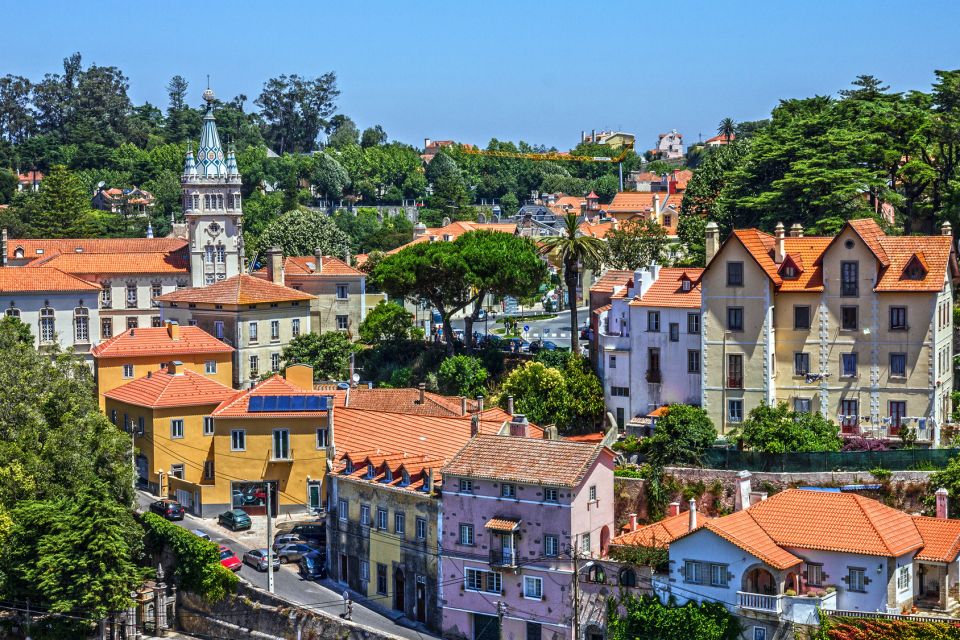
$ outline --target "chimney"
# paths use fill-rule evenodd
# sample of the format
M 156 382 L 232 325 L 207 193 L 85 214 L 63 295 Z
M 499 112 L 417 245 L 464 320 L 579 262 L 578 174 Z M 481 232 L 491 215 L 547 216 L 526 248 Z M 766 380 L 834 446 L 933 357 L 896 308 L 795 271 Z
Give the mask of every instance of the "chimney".
M 801 238 L 803 237 L 804 230 L 802 225 L 798 223 L 794 223 L 790 229 L 790 237 Z
M 434 473 L 432 468 L 428 468 L 425 472 L 425 482 L 424 480 L 425 488 L 426 493 L 432 493 L 434 488 Z
M 776 239 L 774 260 L 776 264 L 780 264 L 783 262 L 785 254 L 785 229 L 782 222 L 778 222 L 775 228 L 775 235 Z
M 478 435 L 480 431 L 480 419 L 478 414 L 474 414 L 471 419 L 471 437 L 474 437 Z
M 659 194 L 654 194 L 653 204 L 652 221 L 656 222 L 659 221 L 659 215 L 661 207 L 660 206 L 660 198 Z
M 527 437 L 527 432 L 528 422 L 524 414 L 516 414 L 510 422 L 510 435 L 514 437 Z
M 638 527 L 637 517 L 637 513 L 632 513 L 628 515 L 629 521 L 629 531 L 636 531 Z
M 768 492 L 755 492 L 751 491 L 749 495 L 749 502 L 750 506 L 766 500 L 768 497 Z
M 558 429 L 555 425 L 550 425 L 543 428 L 543 439 L 548 440 L 559 440 L 559 436 Z
M 421 382 L 418 387 L 419 394 L 417 404 L 422 405 L 425 403 L 425 383 Z
M 326 455 L 328 461 L 335 459 L 336 455 L 334 425 L 334 406 L 335 398 L 333 395 L 325 396 L 327 404 L 327 431 L 328 429 L 327 451 Z
M 7 266 L 8 258 L 8 230 L 5 226 L 2 230 L 2 234 L 0 234 L 0 252 L 2 252 L 2 257 L 0 257 L 0 266 Z
M 689 525 L 688 530 L 691 531 L 695 530 L 697 527 L 697 504 L 695 499 L 689 499 Z
M 941 227 L 941 234 L 944 236 L 952 236 L 952 224 L 948 221 L 944 221 Z M 6 240 L 5 229 L 4 231 L 4 256 L 6 256 L 6 249 L 5 251 L 6 244 Z
M 278 246 L 273 246 L 268 249 L 267 254 L 268 258 L 267 263 L 267 273 L 269 281 L 276 284 L 283 284 L 282 252 Z
M 667 516 L 671 517 L 679 515 L 680 511 L 680 502 L 671 502 L 668 506 Z
M 514 399 L 512 395 L 508 395 L 506 399 L 507 406 L 506 407 L 506 411 L 509 415 L 514 416 Z
M 424 141 L 424 147 L 425 151 L 429 146 L 430 148 L 432 141 L 430 138 L 425 138 Z
M 705 253 L 706 263 L 708 266 L 710 262 L 719 250 L 719 228 L 715 221 L 711 221 L 707 223 L 705 230 Z
M 936 517 L 942 519 L 948 518 L 948 491 L 942 487 L 935 492 L 936 500 Z
M 585 142 L 586 139 L 585 132 L 583 129 L 581 132 L 581 143 Z
M 751 481 L 752 475 L 748 470 L 741 470 L 736 475 L 736 480 L 737 484 L 735 494 L 735 511 L 740 511 L 750 506 Z
M 345 248 L 344 251 L 343 259 L 347 266 L 351 266 L 351 253 L 349 248 Z
M 179 375 L 183 375 L 182 371 L 178 373 L 178 368 L 184 366 L 182 361 L 175 360 L 169 362 L 167 366 L 167 373 L 172 376 Z
M 484 397 L 485 396 L 481 395 L 476 396 L 477 406 L 477 413 L 482 414 L 484 410 Z
M 314 249 L 315 267 L 315 273 L 322 273 L 322 259 L 323 257 L 321 249 L 319 247 Z
M 467 398 L 464 396 L 460 396 L 460 415 L 464 417 L 467 413 Z
M 173 341 L 180 341 L 180 327 L 178 322 L 174 320 L 168 320 L 167 323 L 167 331 L 169 338 Z

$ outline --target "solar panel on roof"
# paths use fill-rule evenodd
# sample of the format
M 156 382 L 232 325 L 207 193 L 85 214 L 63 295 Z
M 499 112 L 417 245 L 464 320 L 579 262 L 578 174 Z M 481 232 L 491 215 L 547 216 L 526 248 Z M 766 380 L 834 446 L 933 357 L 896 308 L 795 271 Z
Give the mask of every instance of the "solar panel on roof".
M 311 395 L 284 395 L 282 396 L 258 396 L 250 397 L 248 401 L 248 411 L 253 413 L 258 412 L 288 412 L 311 411 L 327 411 L 327 400 L 325 396 Z

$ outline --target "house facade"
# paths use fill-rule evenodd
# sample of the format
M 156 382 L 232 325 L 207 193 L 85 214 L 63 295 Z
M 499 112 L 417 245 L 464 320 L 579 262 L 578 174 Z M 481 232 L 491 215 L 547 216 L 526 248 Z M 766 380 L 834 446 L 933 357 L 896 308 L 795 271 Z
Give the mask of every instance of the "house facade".
M 850 220 L 836 237 L 809 237 L 795 224 L 788 237 L 780 224 L 774 237 L 753 229 L 737 230 L 721 245 L 713 222 L 707 226 L 707 266 L 701 278 L 703 318 L 703 376 L 701 405 L 724 434 L 759 404 L 783 401 L 798 411 L 816 411 L 839 422 L 844 433 L 896 438 L 903 427 L 913 429 L 921 442 L 938 443 L 940 428 L 951 414 L 953 317 L 951 310 L 954 282 L 958 272 L 949 224 L 944 225 L 942 236 L 888 237 L 873 220 Z
M 668 268 L 652 265 L 635 271 L 624 285 L 615 285 L 610 301 L 598 314 L 598 374 L 604 383 L 604 393 L 607 410 L 614 415 L 621 429 L 629 422 L 643 418 L 661 406 L 675 403 L 696 404 L 700 403 L 701 355 L 700 277 L 703 270 L 694 268 Z
M 651 154 L 654 158 L 669 161 L 678 161 L 684 159 L 685 155 L 685 148 L 683 142 L 683 136 L 674 129 L 665 133 L 659 134 L 657 144 L 655 148 L 651 150 Z
M 196 326 L 234 348 L 233 381 L 235 387 L 247 388 L 255 384 L 261 374 L 280 371 L 282 350 L 295 337 L 311 331 L 310 305 L 313 299 L 311 295 L 250 275 L 242 274 L 206 287 L 179 290 L 158 298 L 163 319 L 175 321 L 182 325 Z
M 613 453 L 603 445 L 528 438 L 521 422 L 514 420 L 510 435 L 477 435 L 443 468 L 444 486 L 442 501 L 441 551 L 443 630 L 445 637 L 479 639 L 501 637 L 573 639 L 577 634 L 573 598 L 575 566 L 603 554 L 611 537 L 613 522 Z

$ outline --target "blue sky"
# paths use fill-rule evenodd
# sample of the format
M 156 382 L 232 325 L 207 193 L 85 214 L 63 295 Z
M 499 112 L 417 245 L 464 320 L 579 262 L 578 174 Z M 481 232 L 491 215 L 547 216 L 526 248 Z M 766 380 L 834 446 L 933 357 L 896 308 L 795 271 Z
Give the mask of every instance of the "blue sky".
M 267 78 L 287 72 L 311 76 L 334 70 L 342 92 L 338 107 L 363 127 L 380 123 L 392 138 L 422 146 L 424 136 L 484 144 L 492 137 L 569 147 L 577 143 L 582 129 L 618 128 L 637 133 L 640 149 L 652 144 L 658 132 L 676 128 L 690 141 L 713 135 L 719 120 L 727 115 L 739 121 L 765 117 L 780 98 L 835 93 L 861 72 L 876 75 L 898 90 L 928 89 L 935 69 L 960 68 L 960 2 L 832 0 L 741 2 L 588 2 L 504 0 L 468 1 L 340 2 L 76 2 L 35 0 L 17 4 L 15 20 L 8 21 L 0 38 L 0 74 L 13 73 L 39 79 L 44 72 L 59 71 L 61 58 L 80 50 L 86 62 L 118 66 L 131 78 L 131 98 L 166 106 L 164 87 L 171 75 L 182 74 L 191 82 L 191 102 L 197 103 L 208 73 L 219 98 L 243 93 L 253 100 Z

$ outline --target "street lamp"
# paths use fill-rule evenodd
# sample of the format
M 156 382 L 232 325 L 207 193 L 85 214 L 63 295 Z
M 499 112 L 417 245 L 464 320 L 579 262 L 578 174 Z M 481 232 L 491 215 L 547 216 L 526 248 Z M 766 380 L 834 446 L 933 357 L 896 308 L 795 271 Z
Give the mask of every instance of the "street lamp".
M 161 469 L 156 469 L 156 473 L 158 477 L 158 496 L 163 498 L 163 477 L 164 471 Z

